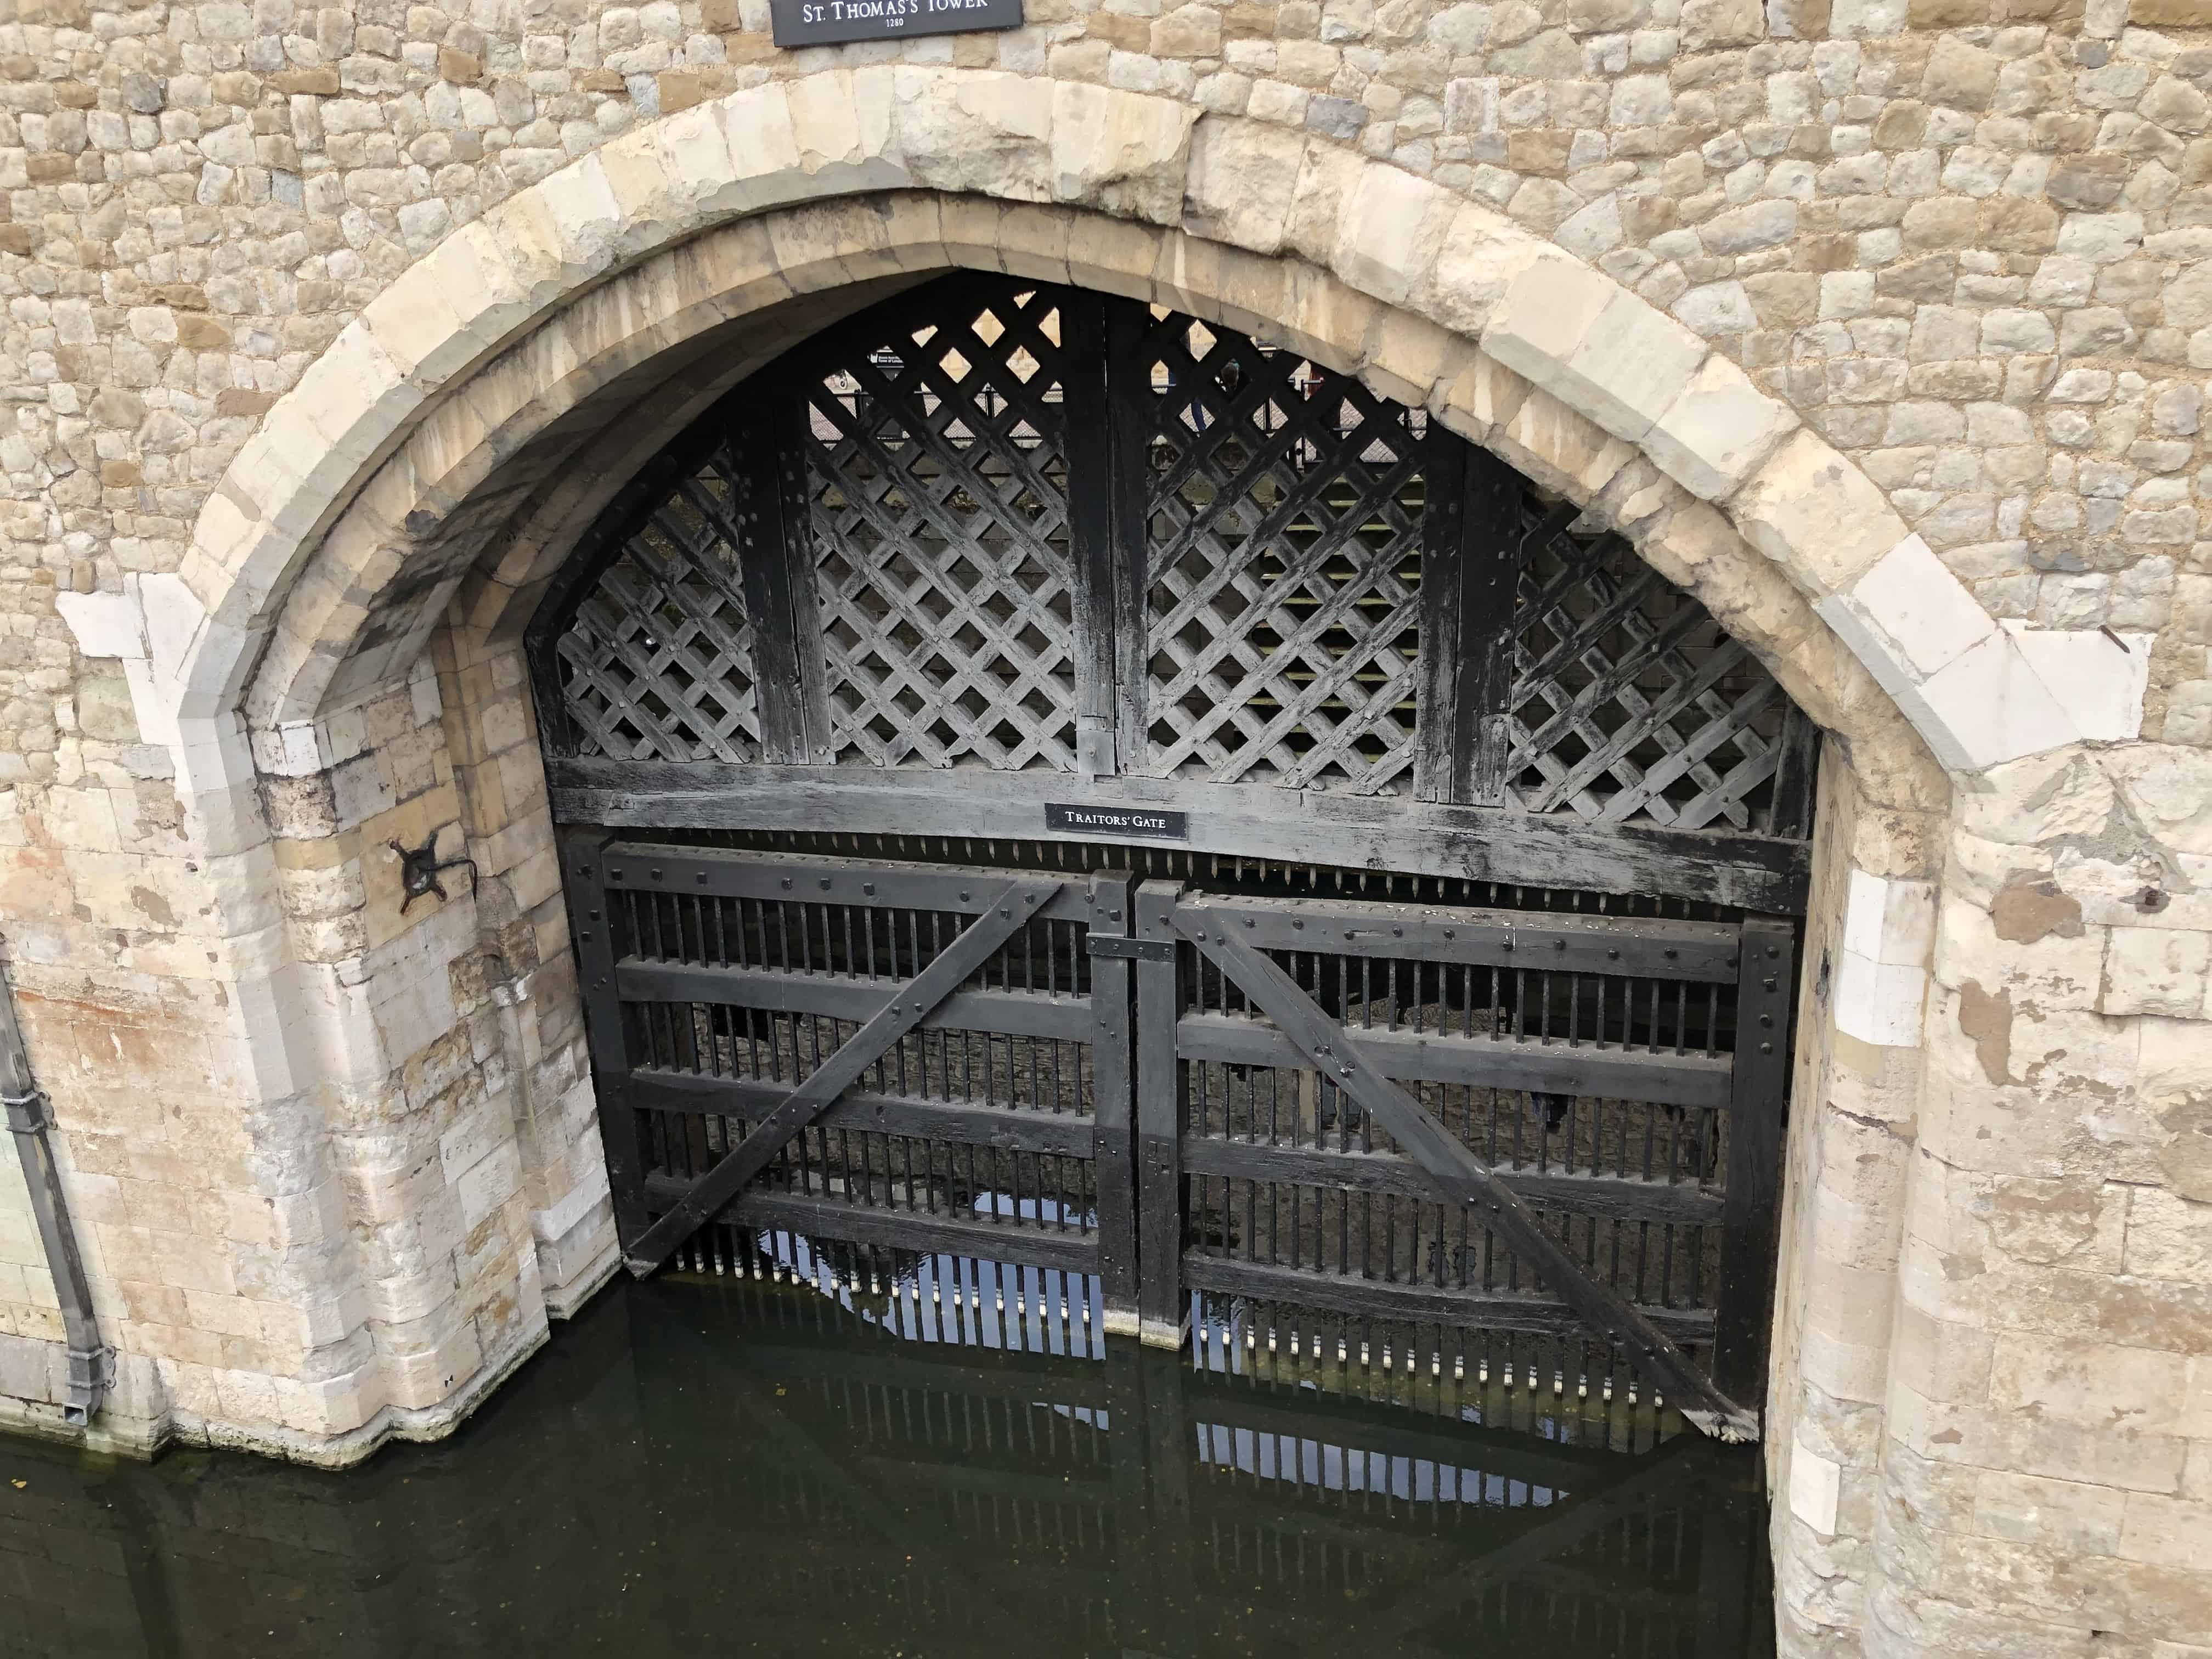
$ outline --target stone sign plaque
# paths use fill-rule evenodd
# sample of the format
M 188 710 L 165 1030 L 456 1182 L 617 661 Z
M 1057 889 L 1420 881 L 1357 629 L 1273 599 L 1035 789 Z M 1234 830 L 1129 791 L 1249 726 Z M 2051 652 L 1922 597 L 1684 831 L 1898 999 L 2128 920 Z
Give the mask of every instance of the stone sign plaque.
M 1024 21 L 1022 0 L 771 0 L 774 44 L 781 49 L 945 33 L 997 30 L 1018 27 Z

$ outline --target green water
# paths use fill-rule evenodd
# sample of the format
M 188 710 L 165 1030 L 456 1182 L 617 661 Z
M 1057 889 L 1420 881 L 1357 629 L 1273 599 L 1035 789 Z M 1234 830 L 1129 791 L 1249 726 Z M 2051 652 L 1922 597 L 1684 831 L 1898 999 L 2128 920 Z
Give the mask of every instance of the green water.
M 392 1446 L 355 1470 L 322 1474 L 240 1455 L 175 1449 L 149 1466 L 94 1458 L 35 1441 L 0 1440 L 0 1650 L 10 1655 L 317 1656 L 646 1654 L 1171 1656 L 1267 1655 L 1751 1656 L 1772 1650 L 1756 1452 L 1679 1437 L 1635 1455 L 1570 1443 L 1540 1415 L 1492 1429 L 1252 1378 L 1064 1330 L 1018 1345 L 985 1314 L 982 1347 L 894 1334 L 878 1305 L 842 1308 L 811 1288 L 708 1279 L 627 1285 L 605 1292 L 456 1435 L 433 1446 Z M 920 1335 L 975 1334 L 901 1316 Z

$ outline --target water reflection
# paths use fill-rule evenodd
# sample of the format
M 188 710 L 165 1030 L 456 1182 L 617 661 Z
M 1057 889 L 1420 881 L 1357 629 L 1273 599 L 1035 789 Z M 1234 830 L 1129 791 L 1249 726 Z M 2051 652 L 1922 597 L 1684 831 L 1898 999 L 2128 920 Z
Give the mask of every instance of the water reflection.
M 0 1650 L 33 1655 L 399 1655 L 647 1651 L 905 1656 L 1039 1651 L 1126 1659 L 1320 1653 L 1556 1656 L 1752 1655 L 1770 1646 L 1753 1455 L 1682 1436 L 1631 1455 L 1546 1430 L 1450 1422 L 1097 1339 L 1078 1297 L 1058 1301 L 1055 1337 L 1026 1282 L 941 1262 L 921 1295 L 858 1283 L 838 1294 L 749 1280 L 670 1279 L 605 1294 L 457 1437 L 433 1446 L 392 1448 L 362 1468 L 328 1474 L 222 1453 L 175 1451 L 153 1466 L 107 1462 L 27 1441 L 0 1444 Z

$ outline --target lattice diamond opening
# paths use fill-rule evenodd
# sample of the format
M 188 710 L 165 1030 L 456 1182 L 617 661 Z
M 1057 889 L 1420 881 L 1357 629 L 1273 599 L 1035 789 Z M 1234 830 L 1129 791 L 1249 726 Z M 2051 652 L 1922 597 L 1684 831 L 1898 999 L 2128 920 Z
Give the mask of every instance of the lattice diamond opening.
M 905 313 L 805 388 L 808 510 L 835 757 L 840 761 L 1073 770 L 1076 718 L 1074 586 L 1068 547 L 1067 466 L 1060 308 L 1051 291 L 1011 284 L 981 295 L 971 287 Z
M 1409 788 L 1414 767 L 1425 413 L 1384 403 L 1353 380 L 1179 315 L 1154 315 L 1136 371 L 1146 380 L 1148 749 L 1145 773 L 1375 794 Z
M 1664 580 L 1617 537 L 1579 538 L 1566 533 L 1575 509 L 1531 501 L 1523 514 L 1533 539 L 1520 582 L 1509 712 L 1508 788 L 1514 802 L 1531 812 L 1569 811 L 1598 822 L 1642 820 L 1680 829 L 1765 830 L 1790 705 L 1777 683 L 1694 599 Z
M 720 450 L 652 511 L 580 604 L 555 647 L 565 703 L 573 720 L 577 754 L 625 759 L 751 761 L 760 753 L 752 632 L 739 581 L 732 461 Z

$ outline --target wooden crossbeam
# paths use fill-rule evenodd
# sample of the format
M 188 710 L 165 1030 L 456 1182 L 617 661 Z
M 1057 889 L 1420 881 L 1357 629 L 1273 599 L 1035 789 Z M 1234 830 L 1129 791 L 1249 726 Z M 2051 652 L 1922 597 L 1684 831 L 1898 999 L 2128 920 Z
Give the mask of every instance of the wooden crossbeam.
M 1618 1346 L 1695 1426 L 1723 1441 L 1755 1439 L 1759 1432 L 1757 1415 L 1722 1395 L 1671 1340 L 1629 1302 L 1590 1277 L 1561 1243 L 1544 1231 L 1534 1213 L 1512 1188 L 1372 1061 L 1357 1038 L 1328 1014 L 1271 958 L 1233 933 L 1226 920 L 1202 902 L 1184 902 L 1173 911 L 1172 926 L 1219 967 L 1302 1050 L 1333 1084 L 1376 1115 L 1401 1150 L 1420 1165 L 1447 1203 L 1467 1206 L 1566 1304 L 1593 1333 Z
M 738 1145 L 702 1176 L 677 1204 L 627 1247 L 624 1263 L 636 1278 L 646 1277 L 761 1172 L 790 1139 L 819 1117 L 889 1049 L 911 1031 L 1036 915 L 1064 884 L 1047 878 L 1023 877 L 1006 884 L 968 927 L 920 973 L 887 994 L 876 1012 Z

